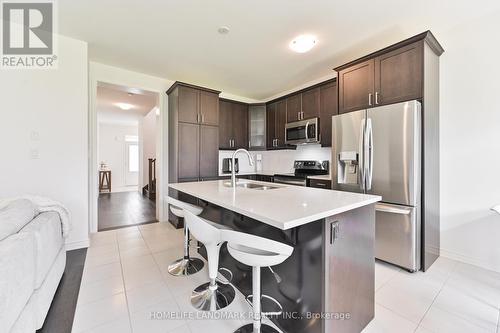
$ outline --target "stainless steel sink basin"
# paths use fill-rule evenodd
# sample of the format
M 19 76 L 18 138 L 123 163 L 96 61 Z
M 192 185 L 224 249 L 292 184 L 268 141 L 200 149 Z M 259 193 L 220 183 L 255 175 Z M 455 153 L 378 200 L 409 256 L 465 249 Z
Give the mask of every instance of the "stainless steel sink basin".
M 261 190 L 269 190 L 278 188 L 280 187 L 253 183 L 241 182 L 237 182 L 236 185 L 238 187 L 246 188 L 250 189 Z M 224 186 L 229 187 L 231 187 L 231 182 L 226 182 L 225 181 Z

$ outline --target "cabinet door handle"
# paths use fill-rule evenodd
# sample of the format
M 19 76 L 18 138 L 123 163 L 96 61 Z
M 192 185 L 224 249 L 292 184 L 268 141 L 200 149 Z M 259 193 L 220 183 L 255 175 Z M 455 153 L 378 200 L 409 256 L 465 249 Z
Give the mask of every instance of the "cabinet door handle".
M 325 187 L 326 187 L 326 184 L 324 183 L 316 182 L 316 186 Z
M 202 112 L 201 117 L 201 121 L 203 124 L 204 120 L 204 115 Z
M 375 92 L 375 104 L 378 105 L 379 103 L 378 99 L 379 93 L 377 92 Z
M 369 106 L 372 106 L 372 93 L 369 93 L 368 98 L 368 102 Z
M 197 118 L 196 122 L 199 123 L 200 123 L 200 115 L 198 112 L 197 117 Z

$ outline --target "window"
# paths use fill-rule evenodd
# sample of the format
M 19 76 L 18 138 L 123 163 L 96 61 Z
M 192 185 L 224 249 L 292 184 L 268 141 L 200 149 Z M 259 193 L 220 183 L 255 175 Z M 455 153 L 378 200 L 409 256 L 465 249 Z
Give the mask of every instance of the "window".
M 129 144 L 128 147 L 128 166 L 129 172 L 138 172 L 139 170 L 139 148 L 137 144 Z

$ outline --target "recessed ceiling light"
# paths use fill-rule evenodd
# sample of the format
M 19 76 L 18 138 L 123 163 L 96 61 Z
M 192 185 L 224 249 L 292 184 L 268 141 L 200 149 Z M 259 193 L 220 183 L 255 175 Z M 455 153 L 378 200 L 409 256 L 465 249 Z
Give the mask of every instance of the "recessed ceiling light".
M 294 51 L 298 53 L 304 53 L 309 51 L 316 45 L 318 40 L 315 36 L 311 35 L 300 35 L 295 38 L 290 42 L 289 47 Z
M 130 92 L 126 95 L 128 95 L 130 97 L 134 96 L 134 94 Z
M 221 34 L 228 34 L 230 30 L 229 27 L 225 26 L 222 26 L 218 28 L 218 33 Z
M 115 105 L 119 107 L 120 109 L 125 110 L 129 110 L 133 108 L 133 105 L 126 103 L 116 103 Z

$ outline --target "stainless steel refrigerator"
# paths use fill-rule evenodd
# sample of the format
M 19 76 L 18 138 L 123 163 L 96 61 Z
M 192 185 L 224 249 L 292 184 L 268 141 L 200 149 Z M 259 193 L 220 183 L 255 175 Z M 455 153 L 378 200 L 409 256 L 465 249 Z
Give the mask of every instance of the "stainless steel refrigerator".
M 422 148 L 421 131 L 421 104 L 417 101 L 406 102 L 338 115 L 332 118 L 332 188 L 337 190 L 366 193 L 380 195 L 383 200 L 376 205 L 376 226 L 375 257 L 412 271 L 420 270 L 421 266 L 421 152 Z

